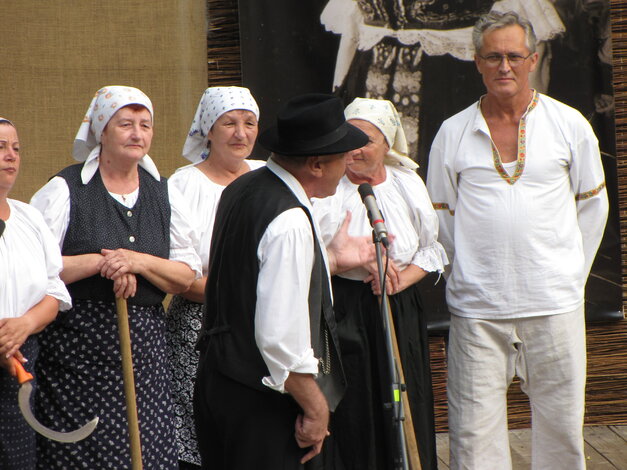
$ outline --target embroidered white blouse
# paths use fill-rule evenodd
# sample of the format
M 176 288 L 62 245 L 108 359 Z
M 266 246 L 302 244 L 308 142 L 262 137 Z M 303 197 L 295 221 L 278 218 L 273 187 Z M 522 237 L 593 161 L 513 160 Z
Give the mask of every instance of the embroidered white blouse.
M 0 298 L 0 318 L 15 318 L 21 316 L 38 303 L 47 295 L 59 299 L 59 309 L 63 311 L 71 308 L 71 298 L 59 275 L 62 268 L 61 254 L 56 242 L 40 213 L 35 209 L 20 201 L 9 199 L 10 215 L 6 222 L 6 227 L 0 238 L 0 284 L 2 291 Z
M 416 172 L 402 167 L 385 164 L 386 180 L 373 187 L 378 206 L 385 220 L 387 230 L 394 238 L 389 251 L 391 258 L 401 270 L 412 264 L 416 265 L 429 272 L 443 272 L 447 257 L 444 249 L 438 241 L 438 220 L 425 186 L 422 180 Z M 347 234 L 353 236 L 370 236 L 372 232 L 365 207 L 358 192 L 358 186 L 344 176 L 340 181 L 335 195 L 327 198 L 314 200 L 314 215 L 319 223 L 323 240 L 328 244 L 340 227 L 348 210 L 352 215 Z M 354 280 L 363 280 L 369 273 L 363 268 L 358 268 L 340 274 L 341 277 Z
M 197 168 L 197 164 L 191 164 L 180 168 L 167 180 L 170 188 L 174 187 L 182 194 L 188 207 L 189 219 L 196 231 L 198 243 L 195 248 L 201 259 L 203 271 L 203 276 L 207 276 L 208 262 L 216 211 L 221 194 L 225 187 L 210 180 L 202 171 Z M 264 166 L 266 162 L 259 160 L 246 160 L 251 170 Z
M 603 234 L 608 212 L 608 202 L 603 170 L 597 140 L 590 125 L 578 111 L 545 95 L 535 94 L 519 125 L 518 158 L 514 167 L 506 171 L 491 139 L 489 129 L 477 102 L 443 123 L 433 143 L 430 155 L 427 186 L 440 220 L 440 240 L 446 248 L 452 268 L 447 278 L 447 301 L 451 312 L 464 317 L 493 319 L 526 317 L 564 313 L 578 308 L 583 303 L 585 283 Z

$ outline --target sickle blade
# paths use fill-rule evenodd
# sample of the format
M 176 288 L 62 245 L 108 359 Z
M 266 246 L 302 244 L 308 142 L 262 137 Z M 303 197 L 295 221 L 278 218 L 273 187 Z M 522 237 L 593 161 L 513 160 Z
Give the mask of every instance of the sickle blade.
M 60 432 L 52 430 L 44 426 L 36 419 L 31 410 L 30 405 L 30 397 L 32 390 L 32 386 L 30 382 L 26 382 L 21 385 L 18 396 L 19 407 L 26 421 L 35 431 L 49 439 L 65 443 L 70 443 L 79 441 L 85 438 L 91 434 L 97 425 L 99 418 L 97 417 L 87 423 L 80 428 L 70 432 Z

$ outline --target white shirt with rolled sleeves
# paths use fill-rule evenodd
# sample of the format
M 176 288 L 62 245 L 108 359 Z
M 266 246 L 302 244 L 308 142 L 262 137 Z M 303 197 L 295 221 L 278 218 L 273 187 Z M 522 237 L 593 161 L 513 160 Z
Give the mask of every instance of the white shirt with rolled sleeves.
M 314 258 L 312 225 L 304 211 L 299 207 L 283 212 L 269 224 L 259 244 L 257 254 L 260 268 L 257 287 L 257 300 L 255 316 L 255 335 L 257 346 L 271 375 L 263 378 L 264 385 L 280 392 L 285 392 L 284 384 L 290 372 L 316 375 L 318 371 L 318 361 L 311 346 L 311 336 L 309 320 L 309 289 Z M 270 159 L 266 166 L 283 181 L 307 209 L 312 213 L 312 206 L 304 190 L 296 178 Z M 320 245 L 328 277 L 330 278 L 327 256 L 317 223 L 312 219 L 313 229 Z
M 503 168 L 497 153 L 493 148 L 489 129 L 477 102 L 444 122 L 434 140 L 430 155 L 427 186 L 440 220 L 439 239 L 446 249 L 452 268 L 447 274 L 447 301 L 451 312 L 462 317 L 489 319 L 510 319 L 571 312 L 583 304 L 585 283 L 603 234 L 608 212 L 608 200 L 598 142 L 590 125 L 578 111 L 545 95 L 534 93 L 534 97 L 519 126 L 518 164 L 511 175 Z
M 170 260 L 182 262 L 188 265 L 195 273 L 196 280 L 202 276 L 201 260 L 195 249 L 198 245 L 198 235 L 191 225 L 188 213 L 187 204 L 178 190 L 170 186 L 168 192 L 171 209 L 170 228 Z M 61 247 L 69 224 L 70 216 L 70 195 L 69 188 L 65 179 L 56 175 L 48 183 L 38 190 L 29 203 L 40 211 Z M 81 172 L 81 177 L 84 184 L 90 181 L 97 169 L 97 159 L 88 159 Z M 112 194 L 117 200 L 131 209 L 137 200 L 138 194 L 137 190 L 123 200 L 119 195 Z M 158 171 L 154 165 L 145 168 L 156 180 L 160 178 Z

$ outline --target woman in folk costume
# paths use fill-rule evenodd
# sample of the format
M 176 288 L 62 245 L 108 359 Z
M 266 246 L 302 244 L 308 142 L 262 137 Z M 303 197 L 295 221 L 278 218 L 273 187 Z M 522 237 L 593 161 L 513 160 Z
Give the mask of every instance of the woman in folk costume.
M 216 210 L 221 194 L 225 187 L 239 176 L 264 165 L 265 161 L 247 160 L 253 149 L 258 131 L 259 108 L 248 88 L 233 87 L 211 87 L 206 89 L 200 101 L 183 149 L 183 156 L 193 163 L 177 170 L 168 180 L 169 186 L 178 189 L 184 196 L 199 239 L 197 250 L 202 261 L 203 277 L 195 281 L 187 292 L 173 297 L 167 313 L 167 336 L 173 388 L 178 455 L 180 469 L 199 469 L 201 464 L 196 437 L 192 403 L 194 384 L 199 357 L 195 347 L 202 320 L 202 313 L 210 247 Z
M 356 98 L 345 110 L 346 120 L 369 136 L 368 144 L 352 153 L 353 163 L 349 164 L 335 195 L 315 203 L 315 214 L 326 242 L 337 232 L 348 210 L 352 215 L 348 231 L 351 236 L 370 235 L 372 231 L 365 208 L 357 189 L 363 182 L 371 185 L 388 229 L 393 239 L 388 251 L 389 269 L 386 288 L 390 301 L 418 446 L 423 470 L 437 468 L 433 403 L 426 322 L 416 284 L 429 272 L 442 272 L 447 260 L 443 247 L 437 242 L 438 222 L 424 184 L 416 172 L 417 164 L 407 157 L 407 144 L 398 114 L 390 101 Z M 341 352 L 348 383 L 347 391 L 332 420 L 332 430 L 346 467 L 350 469 L 393 469 L 393 439 L 390 427 L 391 414 L 384 412 L 384 403 L 389 402 L 390 380 L 378 298 L 379 288 L 376 263 L 372 263 L 333 277 L 334 309 L 337 317 Z
M 194 233 L 188 221 L 182 196 L 167 185 L 148 154 L 153 134 L 153 107 L 148 97 L 137 88 L 109 85 L 99 90 L 92 101 L 74 142 L 73 155 L 80 162 L 61 171 L 33 196 L 31 203 L 40 210 L 59 242 L 63 257 L 62 277 L 71 293 L 74 306 L 48 327 L 40 338 L 41 356 L 36 369 L 40 378 L 35 400 L 37 412 L 44 425 L 58 430 L 73 429 L 96 416 L 101 420 L 91 436 L 74 444 L 63 444 L 43 439 L 38 439 L 38 468 L 130 468 L 130 454 L 115 301 L 115 296 L 126 298 L 128 302 L 143 468 L 177 469 L 172 407 L 167 365 L 164 310 L 162 304 L 165 294 L 184 292 L 201 272 L 200 261 L 194 249 Z
M 0 117 L 0 285 L 2 289 L 0 296 L 0 468 L 7 470 L 35 470 L 35 433 L 23 418 L 18 406 L 18 391 L 20 386 L 15 377 L 16 371 L 11 358 L 19 359 L 32 373 L 38 354 L 37 334 L 55 318 L 59 309 L 66 310 L 72 306 L 68 291 L 59 276 L 62 266 L 60 250 L 54 238 L 39 212 L 23 202 L 7 198 L 20 171 L 20 145 L 16 128 L 9 120 Z

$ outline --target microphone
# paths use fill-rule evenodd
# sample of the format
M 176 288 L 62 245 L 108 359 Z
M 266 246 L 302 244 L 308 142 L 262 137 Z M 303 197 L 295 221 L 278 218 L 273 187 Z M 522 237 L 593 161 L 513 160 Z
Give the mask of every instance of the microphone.
M 368 217 L 377 239 L 381 240 L 382 244 L 387 248 L 389 247 L 388 234 L 384 221 L 384 219 L 377 205 L 376 199 L 371 185 L 367 183 L 363 183 L 358 187 L 358 191 L 367 210 Z

